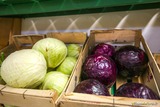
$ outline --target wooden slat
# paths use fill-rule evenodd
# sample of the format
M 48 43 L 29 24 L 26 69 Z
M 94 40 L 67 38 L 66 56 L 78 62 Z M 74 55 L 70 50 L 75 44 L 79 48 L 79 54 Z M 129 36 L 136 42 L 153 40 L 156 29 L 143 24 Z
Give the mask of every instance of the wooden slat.
M 39 97 L 31 96 L 25 96 L 25 98 L 20 94 L 2 93 L 4 94 L 2 96 L 0 93 L 0 103 L 1 103 L 9 105 L 13 105 L 23 107 L 55 107 L 55 106 L 54 102 L 52 98 Z
M 107 104 L 109 103 L 103 104 L 99 103 L 99 105 L 94 105 L 96 104 L 92 102 L 91 104 L 91 102 L 87 102 L 83 101 L 84 102 L 80 101 L 68 100 L 64 100 L 63 98 L 62 102 L 59 103 L 59 107 L 116 107 L 112 104 Z
M 116 105 L 120 107 L 126 106 L 131 107 L 131 106 L 136 107 L 160 107 L 160 100 L 155 100 L 143 99 L 133 98 L 119 97 L 114 97 L 114 100 L 115 104 L 113 105 Z
M 0 27 L 1 25 L 0 34 L 0 49 L 1 49 L 8 45 L 9 41 L 9 35 L 10 31 L 12 28 L 13 18 L 0 18 Z
M 99 42 L 97 43 L 102 42 L 115 42 L 119 43 L 118 42 L 120 43 L 133 42 L 135 41 L 136 33 L 138 31 L 130 30 L 102 30 L 100 31 L 96 30 L 92 30 L 91 33 L 95 35 L 95 38 L 96 42 Z
M 11 36 L 16 35 L 20 35 L 21 34 L 22 20 L 21 18 L 14 18 L 14 24 L 12 30 L 13 28 L 13 35 Z
M 56 38 L 65 42 L 66 43 L 84 43 L 85 40 L 86 42 L 87 35 L 86 37 L 86 33 L 80 32 L 74 32 L 60 33 L 61 32 L 58 33 L 54 32 L 56 33 L 53 32 L 51 33 L 49 33 L 45 36 L 47 37 L 51 37 Z
M 24 96 L 24 97 L 27 96 L 43 97 L 50 97 L 55 96 L 55 99 L 57 95 L 56 91 L 52 90 L 45 90 L 31 89 L 16 88 L 15 88 L 3 85 L 0 85 L 0 92 L 1 94 L 4 93 L 20 94 Z
M 45 38 L 45 35 L 14 35 L 12 38 L 15 45 L 18 50 L 21 49 L 32 48 L 32 47 L 35 43 L 41 39 Z
M 153 54 L 154 57 L 160 69 L 160 52 L 159 54 L 157 53 L 158 54 Z
M 158 87 L 159 91 L 160 89 L 160 81 L 159 83 L 160 79 L 159 76 L 160 78 L 160 70 L 151 52 L 148 45 L 147 44 L 144 39 L 145 38 L 140 39 L 142 40 L 142 43 L 145 50 L 149 59 L 149 63 L 151 68 L 156 81 L 156 83 Z M 159 93 L 159 95 L 160 95 L 160 94 Z
M 160 90 L 158 89 L 157 82 L 155 78 L 155 75 L 154 75 L 150 65 L 149 64 L 149 70 L 145 72 L 147 73 L 144 73 L 141 77 L 142 80 L 140 81 L 144 80 L 143 81 L 142 83 L 151 88 L 156 94 L 160 96 Z
M 131 106 L 135 106 L 137 107 L 137 105 L 139 106 L 142 107 L 146 106 L 147 107 L 152 104 L 153 107 L 159 107 L 160 105 L 160 100 L 153 100 L 133 98 L 120 97 L 116 97 L 108 96 L 109 97 L 95 95 L 85 94 L 76 93 L 72 93 L 70 94 L 65 96 L 65 97 L 62 101 L 60 105 L 61 107 L 65 106 L 63 107 L 82 107 L 82 104 L 85 107 L 97 107 L 116 106 L 123 107 L 121 106 L 126 106 L 130 107 Z M 139 103 L 139 105 L 138 104 Z
M 58 93 L 57 95 L 56 91 L 46 90 L 42 90 L 30 89 L 14 88 L 8 86 L 2 85 L 0 85 L 0 103 L 2 103 L 12 105 L 27 107 L 29 105 L 30 107 L 34 107 L 36 106 L 40 107 L 47 106 L 52 107 L 54 103 L 58 97 Z M 37 102 L 38 100 L 38 104 Z
M 134 46 L 139 47 L 140 47 L 140 44 L 142 36 L 141 33 L 142 35 L 142 31 L 141 30 L 137 30 L 136 33 L 135 37 Z
M 21 33 L 21 31 L 22 19 L 18 18 L 13 18 L 12 27 L 9 32 L 9 44 L 12 44 L 13 42 L 12 36 L 15 35 L 20 35 Z
M 19 18 L 0 18 L 0 27 L 1 25 L 0 34 L 0 49 L 1 49 L 12 43 L 11 35 L 12 36 L 15 34 L 20 34 L 21 30 L 21 19 Z
M 95 103 L 96 106 L 98 102 L 99 105 L 100 103 L 111 104 L 112 106 L 113 102 L 113 97 L 109 96 L 108 97 L 95 95 L 88 94 L 74 93 L 69 93 L 71 94 L 67 94 L 64 99 L 69 100 L 77 101 L 80 102 L 78 101 L 82 102 Z

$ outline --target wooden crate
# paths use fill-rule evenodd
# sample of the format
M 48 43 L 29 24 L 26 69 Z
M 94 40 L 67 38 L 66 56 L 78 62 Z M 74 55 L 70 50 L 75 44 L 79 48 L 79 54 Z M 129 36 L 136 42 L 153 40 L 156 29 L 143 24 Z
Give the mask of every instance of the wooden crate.
M 58 102 L 61 98 L 65 92 L 72 77 L 74 73 L 75 69 L 76 68 L 74 68 L 68 82 L 67 83 L 63 91 L 59 97 L 55 91 L 47 90 L 28 89 L 18 88 L 13 88 L 6 85 L 0 85 L 0 103 L 4 104 L 17 106 L 20 107 L 55 107 L 58 103 Z M 45 35 L 14 35 L 13 38 L 14 44 L 9 45 L 5 48 L 0 51 L 0 52 L 4 52 L 5 57 L 6 57 L 11 53 L 17 50 L 22 49 L 31 48 L 35 42 L 41 39 L 49 37 L 54 38 L 56 38 L 63 41 L 63 42 L 67 44 L 70 43 L 76 43 L 82 46 L 82 48 L 79 56 L 77 61 L 77 65 L 80 58 L 85 42 L 87 38 L 86 33 L 80 32 L 70 32 L 68 33 L 49 33 Z
M 86 94 L 78 93 L 73 92 L 76 85 L 80 82 L 80 78 L 82 67 L 83 64 L 86 58 L 95 45 L 95 44 L 103 42 L 106 43 L 112 43 L 112 45 L 119 46 L 129 44 L 135 45 L 135 46 L 143 48 L 147 54 L 149 58 L 149 70 L 144 74 L 142 76 L 133 78 L 132 82 L 142 83 L 146 85 L 152 89 L 156 94 L 160 96 L 160 81 L 159 83 L 160 72 L 151 52 L 142 35 L 141 34 L 141 30 L 127 30 L 123 29 L 125 30 L 107 30 L 95 31 L 91 31 L 91 35 L 90 35 L 88 40 L 87 41 L 80 60 L 77 66 L 76 65 L 76 70 L 70 83 L 63 98 L 59 104 L 60 107 L 132 107 L 130 106 L 138 107 L 142 106 L 149 107 L 149 106 L 156 107 L 160 107 L 160 100 L 153 100 L 134 98 L 119 97 L 111 96 L 102 96 Z M 117 89 L 122 84 L 127 82 L 127 80 L 121 79 L 117 77 L 116 84 Z M 154 77 L 152 79 L 148 79 L 149 75 L 150 76 Z

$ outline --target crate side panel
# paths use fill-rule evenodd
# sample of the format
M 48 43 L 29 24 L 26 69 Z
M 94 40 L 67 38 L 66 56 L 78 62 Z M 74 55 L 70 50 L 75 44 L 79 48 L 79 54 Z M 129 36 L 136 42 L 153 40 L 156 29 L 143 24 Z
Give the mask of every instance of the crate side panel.
M 2 28 L 4 29 L 0 29 L 0 49 L 1 49 L 8 45 L 9 43 L 9 38 L 10 30 L 12 29 L 13 19 L 14 18 L 0 18 L 0 24 L 1 28 Z
M 159 95 L 160 95 L 160 81 L 159 83 L 160 79 L 159 76 L 160 78 L 160 70 L 151 52 L 146 42 L 145 42 L 144 38 L 140 39 L 142 40 L 142 43 L 145 50 L 148 56 L 149 60 L 149 64 L 151 68 L 152 72 L 152 73 L 154 76 L 155 80 L 155 84 L 157 84 L 157 87 Z
M 84 43 L 85 42 L 87 37 L 86 34 L 87 33 L 79 32 L 74 32 L 70 33 L 72 32 L 64 33 L 62 33 L 58 32 L 60 33 L 49 33 L 45 36 L 47 37 L 51 37 L 56 38 L 63 41 L 63 42 L 68 43 Z
M 108 30 L 100 31 L 94 30 L 96 31 L 91 31 L 91 33 L 95 35 L 95 39 L 97 43 L 104 42 L 114 42 L 121 43 L 134 42 L 136 37 L 136 35 L 138 31 L 130 30 L 112 30 L 106 31 Z
M 100 104 L 100 102 L 97 106 L 96 102 L 94 103 L 88 102 L 82 101 L 84 102 L 80 101 L 66 100 L 61 100 L 63 101 L 59 103 L 59 107 L 114 107 L 112 106 L 117 107 L 112 104 L 107 103 L 105 104 Z
M 4 95 L 3 91 L 1 95 L 0 93 L 0 103 L 7 104 L 7 105 L 11 105 L 23 107 L 29 107 L 27 106 L 32 107 L 53 107 L 55 106 L 54 103 L 53 99 L 51 98 L 38 97 L 32 96 L 25 96 L 25 97 L 20 94 L 16 94 L 6 93 Z
M 159 54 L 155 54 L 153 55 L 160 69 L 160 54 L 158 53 Z
M 13 41 L 15 45 L 18 50 L 21 49 L 25 49 L 32 48 L 33 45 L 38 41 L 46 37 L 44 36 L 46 35 L 15 35 L 11 38 L 13 38 Z

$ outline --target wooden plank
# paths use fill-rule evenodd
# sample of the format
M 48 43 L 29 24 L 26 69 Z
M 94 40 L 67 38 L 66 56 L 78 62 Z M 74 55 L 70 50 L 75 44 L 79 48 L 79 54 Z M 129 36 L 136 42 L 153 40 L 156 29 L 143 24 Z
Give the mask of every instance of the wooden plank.
M 86 39 L 87 38 L 86 33 L 80 32 L 72 32 L 62 33 L 58 32 L 60 33 L 53 32 L 51 33 L 49 33 L 45 36 L 47 37 L 51 37 L 56 38 L 63 41 L 63 42 L 68 43 L 84 43 L 84 42 Z
M 9 105 L 13 105 L 23 107 L 55 107 L 55 105 L 53 99 L 51 98 L 38 97 L 32 96 L 25 96 L 25 98 L 20 94 L 19 94 L 4 93 L 2 94 L 4 95 L 0 94 L 0 103 L 6 104 Z
M 140 44 L 142 36 L 141 33 L 142 35 L 142 31 L 141 30 L 137 30 L 136 32 L 135 39 L 134 46 L 139 47 L 140 47 Z
M 160 88 L 160 82 L 159 82 L 160 80 L 159 76 L 160 78 L 160 70 L 151 52 L 148 45 L 147 44 L 144 39 L 145 38 L 140 39 L 142 40 L 142 43 L 145 50 L 149 59 L 149 63 L 151 68 L 156 81 L 156 83 L 158 87 L 159 90 Z M 159 95 L 160 95 L 160 94 L 159 93 Z
M 57 95 L 56 91 L 50 90 L 42 90 L 30 89 L 14 88 L 8 86 L 2 85 L 0 85 L 0 103 L 8 104 L 9 105 L 24 106 L 24 107 L 28 105 L 29 103 L 31 107 L 37 106 L 42 107 L 46 105 L 46 106 L 51 105 L 48 107 L 54 106 L 51 104 L 55 104 L 54 103 L 58 97 L 58 93 Z M 38 104 L 37 102 L 38 100 Z
M 9 32 L 10 33 L 9 36 L 9 44 L 12 44 L 13 42 L 12 36 L 15 35 L 20 35 L 21 33 L 21 31 L 22 19 L 18 18 L 13 18 L 12 27 Z
M 157 63 L 160 69 L 160 54 L 158 52 L 157 54 L 153 54 L 154 57 L 156 62 L 157 62 Z
M 135 41 L 136 33 L 138 31 L 132 30 L 100 30 L 102 31 L 96 30 L 92 30 L 91 33 L 95 35 L 95 39 L 97 43 L 104 42 L 115 42 L 120 43 L 133 42 Z
M 63 102 L 70 100 L 68 101 L 73 101 L 77 102 L 81 103 L 80 102 L 85 106 L 92 107 L 93 106 L 97 106 L 106 105 L 104 106 L 108 105 L 112 105 L 113 103 L 113 97 L 109 96 L 110 97 L 101 96 L 88 94 L 74 93 L 69 93 L 71 94 L 67 94 L 65 97 L 62 102 L 65 103 Z M 75 107 L 79 106 L 82 104 L 74 106 Z M 69 104 L 72 105 L 72 104 L 73 103 Z M 91 105 L 88 105 L 89 104 Z
M 96 104 L 92 102 L 88 102 L 82 101 L 84 102 L 80 101 L 68 100 L 64 100 L 63 98 L 62 102 L 60 102 L 58 106 L 61 107 L 117 107 L 112 104 L 107 104 L 109 103 L 103 104 L 99 103 L 98 105 L 94 105 Z M 119 105 L 119 107 L 120 107 L 120 106 Z
M 140 82 L 151 88 L 156 94 L 160 96 L 160 90 L 158 89 L 157 82 L 155 78 L 155 75 L 154 75 L 150 65 L 149 66 L 149 70 L 145 72 L 147 73 L 145 73 L 141 76 L 141 80 L 142 78 L 143 82 Z
M 138 106 L 142 107 L 140 106 L 147 106 L 145 107 L 149 106 L 146 104 L 151 104 L 156 107 L 159 107 L 160 105 L 160 101 L 158 100 L 153 100 L 133 98 L 120 97 L 116 97 L 108 96 L 109 97 L 95 95 L 85 94 L 76 93 L 72 93 L 70 94 L 65 96 L 65 97 L 62 101 L 60 105 L 60 107 L 68 107 L 66 106 L 71 107 L 80 107 L 80 106 L 82 107 L 82 105 L 86 107 L 96 107 L 113 106 L 136 106 L 136 103 Z M 76 104 L 73 104 L 74 103 Z M 139 105 L 138 104 L 139 102 Z
M 156 100 L 142 99 L 134 98 L 120 97 L 114 97 L 114 100 L 115 104 L 113 105 L 116 105 L 120 107 L 126 105 L 124 106 L 132 107 L 130 106 L 137 107 L 160 107 L 160 100 Z
M 31 89 L 17 88 L 15 88 L 3 85 L 0 85 L 0 90 L 1 94 L 5 93 L 20 94 L 24 96 L 25 98 L 25 96 L 29 96 L 44 97 L 53 97 L 53 95 L 56 99 L 57 95 L 56 91 L 52 90 L 45 90 Z
M 21 18 L 14 18 L 14 24 L 12 30 L 13 28 L 13 35 L 11 36 L 16 35 L 20 35 L 21 34 L 22 20 Z
M 3 29 L 0 29 L 0 49 L 1 49 L 7 46 L 7 45 L 12 43 L 11 35 L 12 36 L 15 34 L 20 34 L 21 30 L 21 19 L 19 18 L 0 18 L 0 27 Z
M 10 31 L 12 28 L 13 18 L 0 18 L 0 28 L 1 26 L 0 33 L 0 49 L 1 49 L 8 45 L 9 41 L 9 35 Z
M 103 103 L 101 102 L 106 103 L 111 103 L 112 105 L 113 101 L 113 97 L 111 96 L 106 97 L 106 96 L 95 95 L 89 94 L 75 93 L 72 93 L 64 95 L 66 96 L 65 99 L 69 99 L 72 100 L 70 99 L 77 101 L 92 102 L 98 102 L 96 103 L 100 102 Z
M 14 35 L 12 38 L 15 45 L 18 50 L 21 49 L 25 49 L 32 48 L 32 47 L 35 43 L 41 39 L 45 38 L 45 35 L 41 34 L 40 36 L 40 34 L 34 35 L 29 34 L 31 35 Z

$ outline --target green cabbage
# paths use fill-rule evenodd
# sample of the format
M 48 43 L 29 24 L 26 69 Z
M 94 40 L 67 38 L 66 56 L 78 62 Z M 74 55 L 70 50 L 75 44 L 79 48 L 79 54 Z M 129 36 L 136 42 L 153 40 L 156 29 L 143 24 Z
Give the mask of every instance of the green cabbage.
M 1 59 L 0 58 L 0 67 L 2 63 Z
M 10 54 L 3 62 L 1 68 L 1 74 L 2 78 L 7 84 L 8 85 L 13 87 L 28 88 L 34 88 L 39 85 L 41 84 L 44 79 L 45 75 L 47 71 L 47 68 L 45 59 L 43 55 L 39 52 L 35 50 L 29 49 L 24 49 L 22 50 L 16 51 Z
M 44 56 L 47 62 L 48 67 L 53 68 L 57 67 L 65 58 L 67 54 L 67 48 L 65 44 L 61 41 L 57 39 L 53 38 L 44 38 L 46 39 L 42 39 L 35 43 L 33 47 L 33 49 L 40 51 Z
M 8 105 L 4 104 L 4 107 L 15 107 L 17 106 Z
M 67 56 L 74 57 L 76 57 L 76 59 L 79 55 L 81 49 L 80 45 L 76 44 L 69 44 L 67 47 Z
M 74 57 L 66 57 L 64 61 L 62 62 L 60 66 L 58 66 L 58 68 L 56 70 L 68 75 L 70 75 L 71 74 L 73 69 L 76 64 L 77 59 Z
M 2 54 L 1 53 L 0 64 L 0 84 L 3 84 L 4 86 L 5 83 L 1 76 L 1 68 L 2 60 L 5 60 L 2 58 Z
M 56 90 L 58 94 L 59 95 L 60 95 L 64 88 L 68 80 L 68 75 L 66 75 L 60 72 L 55 71 L 51 71 L 46 74 L 45 79 L 42 84 L 40 88 L 44 90 Z

